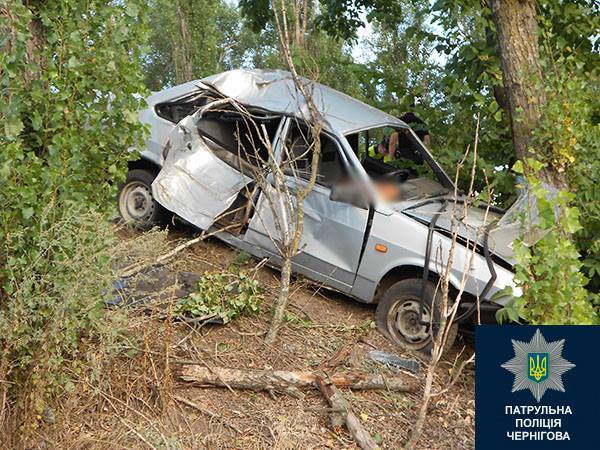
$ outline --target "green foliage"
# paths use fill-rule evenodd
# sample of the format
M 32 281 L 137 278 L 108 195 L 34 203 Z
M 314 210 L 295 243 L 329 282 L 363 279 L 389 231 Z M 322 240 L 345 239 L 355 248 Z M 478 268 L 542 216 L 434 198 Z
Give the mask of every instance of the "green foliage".
M 287 18 L 290 29 L 290 35 L 295 36 L 292 43 L 292 57 L 299 74 L 334 88 L 358 98 L 363 98 L 362 92 L 360 74 L 363 69 L 360 65 L 354 63 L 350 50 L 343 40 L 336 36 L 329 35 L 316 25 L 316 2 L 309 2 L 306 32 L 297 32 L 294 27 L 299 26 L 292 17 Z M 289 70 L 280 50 L 280 43 L 273 12 L 271 2 L 240 1 L 240 12 L 246 23 L 239 36 L 247 45 L 241 66 Z M 290 16 L 293 8 L 289 0 L 287 6 Z M 298 42 L 300 35 L 302 43 Z
M 271 7 L 271 0 L 239 0 L 239 5 L 241 13 L 246 19 L 250 27 L 255 33 L 259 33 L 266 28 L 268 24 L 272 22 L 274 18 L 273 11 Z
M 396 23 L 402 16 L 405 3 L 397 0 L 321 0 L 323 8 L 317 22 L 320 27 L 329 31 L 346 39 L 355 38 L 357 29 L 365 25 L 360 14 L 366 11 L 366 17 L 368 21 L 377 21 L 392 24 Z
M 251 261 L 252 257 L 251 255 L 246 252 L 242 250 L 238 250 L 235 254 L 234 258 L 230 265 L 231 268 L 235 270 L 240 268 L 240 267 L 244 266 Z
M 151 0 L 149 4 L 149 21 L 151 25 L 151 32 L 149 40 L 149 50 L 144 59 L 144 71 L 146 75 L 146 84 L 150 89 L 155 90 L 200 78 L 237 66 L 245 51 L 240 44 L 247 43 L 248 30 L 244 28 L 237 9 L 225 0 Z
M 518 164 L 514 169 L 519 172 L 527 171 L 526 177 L 530 195 L 533 200 L 529 204 L 536 205 L 539 222 L 538 226 L 545 234 L 531 249 L 519 238 L 514 244 L 515 260 L 515 282 L 522 290 L 522 296 L 514 298 L 500 315 L 514 321 L 517 315 L 532 324 L 590 324 L 598 322 L 598 317 L 590 302 L 590 294 L 585 288 L 587 280 L 581 271 L 582 263 L 571 236 L 581 229 L 578 209 L 570 206 L 574 195 L 560 190 L 553 198 L 538 175 L 544 165 L 534 160 L 528 160 L 526 165 Z M 534 213 L 527 211 L 526 215 Z
M 558 172 L 563 173 L 571 191 L 575 193 L 573 204 L 579 209 L 582 228 L 573 236 L 584 262 L 583 271 L 591 280 L 588 290 L 600 292 L 600 193 L 600 122 L 600 56 L 596 53 L 586 53 L 565 44 L 563 39 L 549 28 L 543 35 L 546 43 L 544 47 L 545 58 L 543 62 L 545 71 L 549 74 L 544 83 L 546 89 L 547 101 L 536 140 L 537 153 L 544 162 Z
M 512 297 L 513 293 L 512 287 L 508 287 L 497 292 L 491 299 L 498 298 L 509 296 L 510 298 L 506 304 L 500 309 L 496 313 L 496 321 L 500 324 L 507 322 L 513 322 L 517 323 L 521 320 L 519 313 L 515 304 L 516 302 L 516 298 Z
M 38 213 L 39 222 L 28 229 L 12 227 L 2 250 L 9 255 L 5 269 L 5 291 L 8 295 L 0 313 L 0 355 L 5 365 L 3 378 L 27 386 L 23 390 L 40 395 L 32 395 L 36 408 L 46 396 L 59 393 L 70 377 L 64 365 L 70 365 L 71 370 L 79 370 L 87 350 L 79 346 L 82 339 L 96 339 L 101 335 L 105 345 L 107 337 L 114 338 L 111 319 L 104 316 L 103 301 L 115 275 L 110 268 L 111 258 L 110 247 L 116 242 L 112 227 L 101 214 L 71 205 L 57 221 L 50 205 Z M 102 347 L 96 347 L 97 352 L 102 352 Z
M 249 276 L 247 272 L 242 271 L 237 274 L 223 272 L 205 273 L 197 284 L 196 291 L 178 302 L 174 312 L 181 315 L 190 315 L 196 317 L 203 317 L 218 316 L 226 323 L 246 312 L 257 313 L 263 300 L 262 291 L 258 282 L 254 277 Z
M 147 86 L 154 91 L 183 82 L 204 77 L 221 71 L 244 67 L 287 69 L 287 65 L 281 56 L 279 38 L 271 10 L 258 8 L 256 2 L 240 3 L 239 9 L 224 0 L 196 0 L 185 2 L 178 0 L 153 0 L 150 4 L 150 20 L 152 31 L 148 53 L 143 60 Z M 355 96 L 360 96 L 359 81 L 352 69 L 354 65 L 348 50 L 340 39 L 332 37 L 311 25 L 306 36 L 306 45 L 304 49 L 294 48 L 300 74 L 318 77 L 321 82 Z M 257 21 L 245 13 L 251 9 L 261 14 Z
M 145 9 L 144 2 L 133 0 L 115 3 L 98 0 L 73 0 L 54 2 L 8 0 L 3 2 L 0 17 L 1 48 L 0 59 L 0 122 L 4 124 L 4 132 L 0 136 L 0 344 L 0 377 L 11 398 L 19 397 L 21 411 L 29 412 L 44 396 L 58 392 L 69 376 L 65 366 L 75 369 L 81 357 L 79 345 L 82 339 L 96 339 L 102 327 L 100 306 L 112 277 L 109 249 L 112 242 L 112 228 L 106 221 L 108 212 L 112 210 L 118 182 L 123 179 L 128 159 L 136 156 L 127 149 L 140 143 L 144 132 L 137 119 L 140 97 L 145 95 L 140 68 L 140 60 L 146 29 L 142 19 Z
M 6 133 L 0 137 L 0 144 L 3 150 L 0 159 L 2 199 L 2 226 L 0 232 L 11 229 L 11 223 L 35 224 L 38 213 L 49 203 L 59 207 L 65 199 L 100 205 L 111 204 L 106 201 L 116 193 L 116 182 L 123 176 L 128 156 L 128 148 L 140 142 L 142 132 L 136 115 L 140 104 L 135 96 L 144 94 L 138 63 L 143 32 L 136 14 L 140 9 L 135 2 L 128 2 L 127 6 L 109 6 L 103 1 L 76 1 L 43 3 L 36 9 L 31 9 L 16 0 L 7 3 L 12 12 L 10 22 L 5 18 L 1 26 L 14 32 L 12 38 L 3 41 L 4 49 L 0 57 L 2 92 L 0 114 Z M 43 41 L 43 48 L 37 49 L 34 62 L 27 54 L 27 45 L 36 39 Z M 31 35 L 27 24 L 37 23 L 41 31 L 35 36 Z
M 597 119 L 600 111 L 598 91 L 600 78 L 598 54 L 591 51 L 592 41 L 580 33 L 599 19 L 584 14 L 587 2 L 575 2 L 558 15 L 553 2 L 543 5 L 541 20 L 542 30 L 542 66 L 546 76 L 542 81 L 547 96 L 539 127 L 530 146 L 535 158 L 516 165 L 516 170 L 524 175 L 537 202 L 541 229 L 547 233 L 531 250 L 521 242 L 515 242 L 516 279 L 523 289 L 523 297 L 515 300 L 506 311 L 512 308 L 522 317 L 533 323 L 563 323 L 574 324 L 597 323 L 600 303 L 597 292 L 600 285 L 600 238 L 599 172 L 600 126 Z M 563 180 L 562 189 L 551 201 L 539 177 L 550 168 L 550 173 L 559 174 Z M 568 186 L 570 194 L 564 189 Z

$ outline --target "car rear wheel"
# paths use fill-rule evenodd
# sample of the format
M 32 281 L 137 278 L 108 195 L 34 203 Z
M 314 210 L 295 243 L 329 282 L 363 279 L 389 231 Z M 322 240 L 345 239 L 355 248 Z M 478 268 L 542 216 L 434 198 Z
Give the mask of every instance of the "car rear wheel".
M 435 284 L 429 281 L 426 282 L 424 300 L 421 299 L 423 279 L 405 279 L 395 283 L 384 293 L 379 302 L 376 312 L 376 319 L 379 330 L 392 341 L 405 349 L 430 354 L 433 347 L 433 335 L 439 331 L 439 326 L 434 325 L 440 320 L 442 296 L 440 291 L 436 293 Z M 458 328 L 457 324 L 451 324 L 444 350 L 448 350 L 453 344 L 456 338 Z M 421 321 L 421 303 L 423 310 Z
M 142 169 L 135 169 L 128 172 L 126 179 L 119 192 L 118 199 L 118 206 L 119 212 L 124 222 L 142 228 L 149 228 L 155 225 L 163 225 L 167 216 L 167 211 L 153 199 L 151 186 L 156 174 L 148 170 Z

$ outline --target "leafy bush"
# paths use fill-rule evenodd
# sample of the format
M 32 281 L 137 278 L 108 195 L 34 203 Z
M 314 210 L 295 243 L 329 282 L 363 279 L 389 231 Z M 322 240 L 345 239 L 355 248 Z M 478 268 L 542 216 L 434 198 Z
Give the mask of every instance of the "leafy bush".
M 578 208 L 569 206 L 575 195 L 560 190 L 555 197 L 549 200 L 549 192 L 536 175 L 543 165 L 531 159 L 526 162 L 529 169 L 527 178 L 530 195 L 534 197 L 539 217 L 539 227 L 546 233 L 531 249 L 520 239 L 515 241 L 514 246 L 516 263 L 515 268 L 515 280 L 518 286 L 522 288 L 523 295 L 514 299 L 499 315 L 500 320 L 507 317 L 513 321 L 520 317 L 533 324 L 597 324 L 598 318 L 592 305 L 594 295 L 584 288 L 588 281 L 581 271 L 582 265 L 578 251 L 572 239 L 572 235 L 581 229 Z M 515 166 L 515 171 L 523 173 L 523 165 L 519 163 Z
M 139 19 L 145 5 L 142 1 L 108 2 L 101 0 L 68 0 L 57 2 L 6 0 L 0 6 L 0 120 L 4 128 L 0 137 L 0 317 L 0 396 L 16 400 L 9 409 L 26 414 L 12 419 L 19 426 L 32 423 L 27 418 L 35 406 L 64 387 L 69 373 L 84 360 L 79 344 L 84 337 L 95 339 L 102 327 L 99 306 L 112 276 L 109 250 L 112 243 L 112 230 L 106 219 L 113 203 L 118 181 L 124 178 L 130 147 L 140 144 L 144 131 L 137 119 L 138 99 L 144 92 L 139 62 L 147 28 Z M 17 439 L 21 433 L 7 433 Z
M 263 299 L 262 291 L 257 280 L 242 271 L 238 274 L 216 272 L 204 274 L 197 284 L 196 292 L 179 301 L 174 312 L 181 315 L 191 315 L 197 317 L 203 317 L 218 316 L 226 323 L 246 312 L 258 312 Z
M 103 311 L 103 302 L 115 276 L 110 268 L 111 262 L 110 246 L 114 243 L 115 237 L 111 226 L 100 214 L 75 208 L 64 212 L 60 221 L 52 222 L 46 220 L 50 207 L 40 213 L 40 224 L 33 229 L 12 233 L 4 243 L 4 249 L 10 254 L 5 271 L 7 279 L 4 286 L 11 296 L 3 303 L 0 315 L 0 348 L 3 364 L 1 378 L 9 380 L 22 388 L 26 387 L 37 408 L 49 395 L 59 393 L 70 376 L 64 366 L 69 363 L 72 369 L 78 368 L 85 359 L 84 350 L 79 345 L 82 338 L 95 340 L 102 335 L 103 345 L 115 337 L 112 326 L 107 324 Z M 25 247 L 33 249 L 28 253 L 23 253 L 20 249 Z
M 521 242 L 515 242 L 517 280 L 523 289 L 523 297 L 515 300 L 505 312 L 514 316 L 519 315 L 532 323 L 573 324 L 597 323 L 600 309 L 600 299 L 597 293 L 600 285 L 600 209 L 598 199 L 600 195 L 600 163 L 598 159 L 600 128 L 598 121 L 600 102 L 598 94 L 598 56 L 569 46 L 564 39 L 559 37 L 561 30 L 544 18 L 543 28 L 544 56 L 541 60 L 546 76 L 542 81 L 547 97 L 539 126 L 535 131 L 530 150 L 532 156 L 515 167 L 527 180 L 531 193 L 536 199 L 541 220 L 540 227 L 547 233 L 531 250 Z M 561 188 L 555 198 L 550 200 L 541 179 L 547 179 L 548 172 L 554 173 L 553 182 Z

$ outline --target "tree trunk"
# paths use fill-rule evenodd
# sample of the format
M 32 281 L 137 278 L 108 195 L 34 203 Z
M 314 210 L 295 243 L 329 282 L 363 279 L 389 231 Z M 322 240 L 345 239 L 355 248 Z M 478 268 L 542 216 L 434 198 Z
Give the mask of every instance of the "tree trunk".
M 544 88 L 543 75 L 540 63 L 540 51 L 538 39 L 538 26 L 535 0 L 490 0 L 493 20 L 496 26 L 508 112 L 510 116 L 515 156 L 521 160 L 530 155 L 530 144 L 534 131 L 539 125 L 542 112 L 547 100 Z M 559 188 L 567 188 L 565 176 L 549 166 L 540 173 L 543 180 Z M 544 157 L 545 146 L 541 145 L 538 149 L 538 155 Z
M 34 15 L 29 25 L 29 29 L 31 36 L 27 43 L 27 48 L 26 52 L 27 58 L 27 62 L 41 72 L 45 64 L 43 50 L 46 40 L 45 30 L 40 18 L 35 15 L 35 10 Z M 24 78 L 27 85 L 40 75 L 34 71 L 28 69 L 24 71 Z
M 179 25 L 179 42 L 174 42 L 174 53 L 175 69 L 176 83 L 179 84 L 193 80 L 193 69 L 190 54 L 191 45 L 186 15 L 181 5 L 180 1 L 176 1 L 176 13 Z
M 542 108 L 546 101 L 545 93 L 541 84 L 542 78 L 542 73 L 539 59 L 538 26 L 535 0 L 491 0 L 492 15 L 497 31 L 504 85 L 506 91 L 511 122 L 514 148 L 517 158 L 522 159 L 528 155 L 529 151 L 528 147 L 532 136 L 533 130 L 538 126 Z

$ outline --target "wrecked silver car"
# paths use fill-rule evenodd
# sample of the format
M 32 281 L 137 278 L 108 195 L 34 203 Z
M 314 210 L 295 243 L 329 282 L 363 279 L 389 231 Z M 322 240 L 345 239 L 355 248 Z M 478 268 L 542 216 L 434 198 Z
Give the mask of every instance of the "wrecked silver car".
M 316 184 L 304 201 L 304 227 L 298 254 L 293 259 L 294 272 L 365 303 L 377 303 L 377 322 L 381 331 L 399 345 L 412 350 L 426 350 L 432 346 L 431 337 L 440 316 L 438 281 L 446 266 L 451 246 L 452 216 L 465 201 L 454 197 L 454 184 L 409 126 L 396 118 L 328 87 L 311 83 L 312 99 L 322 117 L 321 148 Z M 125 221 L 158 222 L 168 211 L 201 229 L 214 231 L 219 239 L 256 257 L 267 258 L 274 267 L 282 262 L 276 243 L 279 231 L 272 214 L 272 205 L 253 178 L 257 168 L 248 147 L 279 163 L 287 155 L 306 152 L 303 128 L 309 108 L 287 71 L 234 70 L 171 88 L 149 97 L 148 108 L 140 113 L 141 121 L 151 125 L 151 134 L 141 160 L 134 162 L 119 197 L 119 209 Z M 454 340 L 458 323 L 473 323 L 476 310 L 481 320 L 494 320 L 494 313 L 510 299 L 494 295 L 513 284 L 511 244 L 514 237 L 497 226 L 502 211 L 469 206 L 460 224 L 449 277 L 453 295 L 464 285 L 464 290 L 449 340 Z M 406 157 L 390 163 L 372 156 L 372 150 L 389 133 L 399 133 Z M 255 130 L 235 107 L 226 103 L 228 98 L 250 112 Z M 257 130 L 267 136 L 272 146 L 263 149 Z M 286 181 L 292 185 L 308 182 L 295 174 Z

